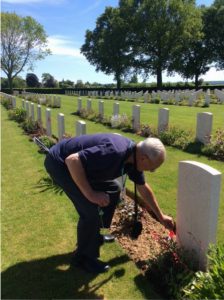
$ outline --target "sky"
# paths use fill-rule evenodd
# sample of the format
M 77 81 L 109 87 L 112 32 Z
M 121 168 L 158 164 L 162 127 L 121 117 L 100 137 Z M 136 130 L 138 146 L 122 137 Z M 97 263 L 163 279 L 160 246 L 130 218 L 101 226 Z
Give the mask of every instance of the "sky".
M 43 26 L 48 37 L 48 48 L 50 48 L 52 55 L 48 56 L 43 60 L 36 62 L 32 72 L 36 74 L 41 82 L 42 73 L 50 73 L 55 79 L 59 81 L 68 79 L 74 81 L 81 80 L 84 82 L 114 83 L 114 79 L 113 75 L 105 75 L 104 73 L 95 71 L 95 67 L 91 65 L 80 52 L 80 48 L 85 40 L 85 33 L 87 29 L 94 30 L 96 20 L 104 11 L 106 6 L 118 6 L 118 0 L 1 0 L 1 10 L 4 12 L 14 12 L 22 17 L 27 16 L 31 16 Z M 214 67 L 204 75 L 200 77 L 207 81 L 215 81 L 224 80 L 224 71 L 216 71 Z M 163 74 L 163 82 L 171 82 L 184 81 L 178 74 L 168 78 L 165 71 Z M 211 0 L 197 0 L 197 5 L 203 4 L 208 6 L 214 2 Z M 146 82 L 155 82 L 157 78 L 150 76 Z M 25 69 L 20 75 L 24 78 L 29 70 Z M 2 77 L 6 77 L 3 72 Z

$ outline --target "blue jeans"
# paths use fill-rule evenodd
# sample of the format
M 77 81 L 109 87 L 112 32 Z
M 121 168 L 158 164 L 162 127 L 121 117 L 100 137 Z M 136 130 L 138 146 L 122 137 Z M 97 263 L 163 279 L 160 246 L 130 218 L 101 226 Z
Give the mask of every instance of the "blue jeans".
M 116 206 L 120 198 L 120 191 L 121 189 L 118 181 L 114 180 L 97 182 L 98 181 L 90 181 L 90 184 L 95 191 L 103 191 L 109 194 L 110 198 L 110 204 L 106 207 L 101 208 L 104 214 L 101 218 L 99 215 L 99 206 L 89 201 L 81 192 L 73 180 L 65 164 L 63 165 L 58 162 L 49 154 L 47 154 L 44 164 L 47 171 L 55 183 L 61 187 L 74 205 L 79 215 L 79 219 L 77 229 L 77 247 L 76 254 L 92 258 L 96 258 L 100 255 L 99 251 L 102 240 L 100 233 L 100 228 L 110 228 L 111 223 Z

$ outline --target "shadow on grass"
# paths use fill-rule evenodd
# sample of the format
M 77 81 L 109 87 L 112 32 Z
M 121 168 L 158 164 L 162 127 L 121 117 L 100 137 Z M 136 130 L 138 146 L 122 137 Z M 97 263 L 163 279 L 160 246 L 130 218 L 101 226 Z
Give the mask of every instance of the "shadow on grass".
M 50 191 L 56 194 L 62 195 L 64 193 L 63 189 L 48 176 L 42 178 L 38 181 L 39 182 L 32 187 L 36 190 L 35 194 L 42 193 L 48 191 Z
M 89 283 L 98 275 L 87 273 L 75 267 L 70 267 L 71 253 L 58 255 L 42 259 L 19 263 L 2 272 L 1 281 L 2 290 L 1 295 L 2 299 L 51 299 L 55 298 L 60 299 L 103 299 L 104 295 L 97 294 L 97 290 L 113 278 L 119 278 L 125 275 L 125 271 L 123 268 L 115 271 L 111 274 L 110 273 L 103 275 L 105 279 L 94 285 Z M 128 261 L 129 259 L 125 254 L 109 261 L 110 266 L 115 266 Z
M 200 157 L 202 155 L 202 151 L 201 151 L 204 145 L 202 143 L 198 142 L 191 142 L 191 144 L 190 142 L 184 151 L 188 153 L 195 154 L 196 154 Z

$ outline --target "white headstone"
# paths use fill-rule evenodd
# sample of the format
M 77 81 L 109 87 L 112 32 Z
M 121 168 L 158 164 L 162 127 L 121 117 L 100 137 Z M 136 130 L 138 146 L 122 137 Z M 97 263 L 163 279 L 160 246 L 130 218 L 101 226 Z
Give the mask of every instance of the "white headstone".
M 140 128 L 140 105 L 133 105 L 132 107 L 132 111 L 133 127 L 134 131 L 138 131 Z
M 64 118 L 64 114 L 60 113 L 58 115 L 58 138 L 60 141 L 63 137 L 65 133 L 65 127 Z
M 25 100 L 23 98 L 22 101 L 22 108 L 25 109 L 26 108 L 25 104 Z
M 198 113 L 197 116 L 197 124 L 196 135 L 196 139 L 204 144 L 210 143 L 209 142 L 212 130 L 212 128 L 213 114 L 209 112 L 204 112 L 202 113 Z
M 35 121 L 34 110 L 34 103 L 30 103 L 30 105 L 31 117 L 32 121 Z
M 25 107 L 26 105 L 26 115 L 28 119 L 29 117 L 29 102 L 27 99 L 25 105 L 26 103 Z
M 16 98 L 14 97 L 12 97 L 12 108 L 15 109 L 16 107 Z
M 52 135 L 51 122 L 51 109 L 47 108 L 46 111 L 46 132 L 48 136 L 51 136 Z
M 207 263 L 206 253 L 210 243 L 216 243 L 216 235 L 218 215 L 218 211 L 221 185 L 221 173 L 208 165 L 193 161 L 181 161 L 179 165 L 178 192 L 177 199 L 177 241 L 179 245 L 188 251 L 191 256 L 195 261 L 197 268 L 205 271 Z
M 41 105 L 37 105 L 37 119 L 38 123 L 42 124 L 42 118 L 41 109 Z
M 210 96 L 207 92 L 205 95 L 205 104 L 209 106 L 210 104 Z
M 104 115 L 104 101 L 99 101 L 99 114 L 102 118 Z
M 159 133 L 167 129 L 168 128 L 169 120 L 169 109 L 167 108 L 161 108 L 160 110 L 159 108 L 158 121 L 158 133 Z
M 91 111 L 92 107 L 92 100 L 91 99 L 87 99 L 87 111 Z
M 82 108 L 82 99 L 80 98 L 78 98 L 78 112 L 80 112 Z
M 76 136 L 78 136 L 86 134 L 86 123 L 84 121 L 78 120 L 80 121 L 76 121 Z
M 114 103 L 113 106 L 113 115 L 119 115 L 119 105 L 121 105 L 117 102 L 118 103 Z

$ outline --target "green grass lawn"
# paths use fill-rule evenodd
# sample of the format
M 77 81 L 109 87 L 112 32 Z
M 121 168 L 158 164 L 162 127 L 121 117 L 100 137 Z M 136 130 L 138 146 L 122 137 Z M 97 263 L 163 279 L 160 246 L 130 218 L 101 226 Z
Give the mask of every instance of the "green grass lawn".
M 167 159 L 164 165 L 153 174 L 146 173 L 146 178 L 153 188 L 158 198 L 159 203 L 164 210 L 165 211 L 175 217 L 176 215 L 176 203 L 178 168 L 179 161 L 186 160 L 192 160 L 207 164 L 212 167 L 218 170 L 223 174 L 224 172 L 224 163 L 214 160 L 210 160 L 206 157 L 188 153 L 179 150 L 172 147 L 167 147 Z M 80 119 L 80 117 L 73 115 L 73 112 L 77 111 L 77 97 L 67 96 L 61 96 L 62 104 L 61 108 L 51 109 L 52 113 L 52 128 L 53 134 L 58 135 L 57 122 L 57 114 L 60 112 L 64 113 L 65 117 L 65 131 L 71 135 L 75 135 L 75 122 Z M 117 129 L 112 129 L 104 126 L 87 120 L 85 120 L 88 134 L 92 134 L 98 132 L 117 132 L 124 135 L 124 132 L 122 132 Z M 220 218 L 224 213 L 224 184 L 222 184 L 221 191 L 219 216 L 218 235 L 218 241 L 224 242 L 224 221 Z M 213 118 L 219 120 L 217 128 L 223 128 L 224 124 L 222 119 L 223 111 L 221 110 L 224 106 L 215 104 L 210 107 L 214 115 Z M 181 114 L 183 114 L 182 118 L 184 119 L 185 111 L 199 111 L 203 108 L 177 106 L 170 105 L 169 108 L 180 109 Z M 105 100 L 105 114 L 110 115 L 112 111 L 113 101 L 111 100 Z M 126 136 L 136 141 L 137 142 L 143 139 L 142 137 L 129 133 L 125 133 Z M 127 110 L 131 112 L 132 102 L 128 102 L 120 101 L 120 105 L 125 105 Z M 185 121 L 189 127 L 192 126 L 193 117 L 189 114 Z M 98 100 L 93 100 L 92 106 L 94 110 L 98 109 Z M 159 105 L 153 104 L 145 104 L 144 105 L 157 109 L 158 113 Z M 43 105 L 42 110 L 42 117 L 45 125 L 45 108 Z M 127 182 L 127 186 L 130 190 L 134 190 L 131 182 Z M 83 98 L 83 106 L 86 107 L 86 102 L 87 98 Z M 19 98 L 18 105 L 21 105 L 21 101 Z M 156 118 L 159 116 L 156 112 Z
M 213 113 L 213 132 L 219 128 L 224 128 L 223 116 L 224 110 L 224 105 L 211 104 L 209 108 L 195 107 L 183 106 L 169 105 L 157 104 L 143 103 L 124 101 L 120 101 L 120 114 L 125 113 L 129 116 L 133 115 L 132 114 L 132 106 L 137 104 L 141 106 L 141 124 L 148 124 L 156 128 L 158 123 L 158 113 L 160 108 L 167 108 L 170 110 L 169 119 L 169 125 L 174 126 L 188 130 L 192 130 L 195 134 L 196 130 L 197 113 L 202 112 L 209 112 Z M 111 116 L 113 112 L 113 103 L 119 101 L 104 99 L 104 112 L 106 116 Z M 67 99 L 76 103 L 75 99 L 77 99 L 76 97 L 68 96 L 62 96 L 63 108 L 67 106 Z M 98 111 L 98 99 L 92 99 L 92 106 L 93 110 Z M 81 97 L 83 100 L 83 106 L 86 107 L 86 97 Z M 77 109 L 77 106 L 74 107 Z
M 153 291 L 149 284 L 136 267 L 128 258 L 119 245 L 115 243 L 103 246 L 101 253 L 102 259 L 109 262 L 112 267 L 109 272 L 98 276 L 87 274 L 77 269 L 70 269 L 69 262 L 75 246 L 77 215 L 73 206 L 64 194 L 60 195 L 50 191 L 41 192 L 42 188 L 38 188 L 38 181 L 46 176 L 43 165 L 44 155 L 39 154 L 36 145 L 28 140 L 16 123 L 8 120 L 6 110 L 1 108 L 2 121 L 2 216 L 2 263 L 1 286 L 2 299 L 104 299 L 132 299 L 153 299 L 159 297 Z
M 117 244 L 105 245 L 102 249 L 102 258 L 113 266 L 109 273 L 98 276 L 86 275 L 80 271 L 69 269 L 70 252 L 75 248 L 74 243 L 77 215 L 72 205 L 67 199 L 65 195 L 59 195 L 51 191 L 40 192 L 37 186 L 39 180 L 46 176 L 43 165 L 44 156 L 38 153 L 36 145 L 30 142 L 16 123 L 8 120 L 6 111 L 2 107 L 2 222 L 2 298 L 24 298 L 28 299 L 35 298 L 43 299 L 62 298 L 72 299 L 83 298 L 99 298 L 103 295 L 108 299 L 122 298 L 127 299 L 148 299 L 157 297 L 133 263 L 129 261 L 126 255 Z M 167 147 L 167 159 L 164 165 L 154 173 L 146 174 L 146 179 L 151 185 L 157 197 L 163 211 L 176 217 L 176 203 L 178 168 L 179 161 L 186 160 L 193 160 L 207 164 L 224 173 L 224 163 L 180 151 L 171 147 Z M 52 109 L 52 125 L 53 133 L 57 136 L 57 115 L 60 111 L 65 114 L 66 133 L 75 134 L 75 121 L 80 118 L 71 114 L 77 110 L 77 102 L 75 97 L 62 96 L 62 107 L 58 109 Z M 224 222 L 223 218 L 224 210 L 224 184 L 222 184 L 218 225 L 218 243 L 224 243 Z M 169 106 L 170 110 L 175 109 L 182 113 L 194 111 L 194 115 L 186 113 L 186 125 L 191 127 L 197 110 L 202 111 L 202 108 L 179 107 Z M 120 132 L 86 120 L 87 126 L 87 133 L 104 132 Z M 159 104 L 144 104 L 148 110 L 150 118 L 157 122 Z M 213 105 L 210 109 L 214 109 L 214 119 L 218 118 L 217 128 L 223 126 L 221 105 Z M 113 100 L 105 100 L 105 111 L 111 107 L 110 115 L 112 111 Z M 143 138 L 136 135 L 124 134 L 137 142 Z M 131 114 L 131 102 L 120 102 L 121 108 L 124 103 Z M 127 182 L 128 189 L 133 190 L 132 182 Z M 97 101 L 94 100 L 93 107 L 97 107 Z M 144 115 L 148 117 L 148 113 L 144 110 Z M 19 106 L 22 100 L 17 100 Z M 154 114 L 149 110 L 154 108 Z M 44 118 L 45 106 L 42 114 Z
M 132 106 L 135 104 L 141 104 L 141 124 L 148 124 L 153 127 L 157 129 L 158 120 L 158 116 L 159 108 L 163 108 L 167 107 L 170 111 L 169 116 L 169 122 L 170 126 L 174 126 L 188 130 L 191 130 L 194 134 L 196 130 L 197 113 L 202 112 L 211 112 L 213 115 L 213 133 L 220 128 L 224 129 L 223 112 L 224 114 L 224 105 L 218 104 L 211 104 L 209 108 L 193 107 L 184 106 L 166 105 L 159 104 L 141 103 L 124 101 L 120 101 L 120 114 L 125 113 L 129 116 L 133 115 L 132 114 Z M 75 133 L 75 129 L 74 125 L 77 118 L 73 115 L 71 115 L 72 112 L 76 112 L 78 107 L 77 102 L 77 97 L 61 95 L 62 104 L 61 108 L 57 109 L 52 109 L 52 116 L 56 116 L 59 112 L 63 112 L 66 117 L 66 121 L 65 128 L 66 132 L 74 134 Z M 111 116 L 113 112 L 113 103 L 119 101 L 109 100 L 104 100 L 104 114 L 107 116 Z M 99 99 L 92 99 L 92 109 L 97 112 Z M 57 135 L 57 126 L 56 121 L 53 124 L 53 132 Z M 94 129 L 87 125 L 88 134 L 94 132 L 95 128 Z M 81 97 L 83 100 L 83 107 L 86 107 L 87 97 Z M 104 128 L 106 127 L 99 127 L 99 132 L 103 128 L 104 131 L 108 129 Z

